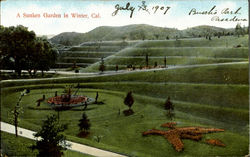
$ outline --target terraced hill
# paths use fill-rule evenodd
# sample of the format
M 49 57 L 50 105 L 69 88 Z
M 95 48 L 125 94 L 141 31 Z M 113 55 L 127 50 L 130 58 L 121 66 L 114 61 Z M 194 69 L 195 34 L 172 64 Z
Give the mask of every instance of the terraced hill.
M 105 58 L 111 55 L 113 55 L 122 49 L 126 47 L 134 45 L 137 41 L 130 42 L 122 41 L 102 41 L 104 42 L 98 41 L 100 42 L 87 42 L 80 44 L 82 45 L 70 47 L 62 50 L 60 50 L 60 53 L 59 58 L 56 65 L 56 68 L 69 68 L 73 66 L 75 62 L 77 66 L 83 67 L 83 68 L 88 66 L 101 60 L 101 58 Z
M 147 41 L 142 41 L 137 44 L 133 47 L 129 47 L 118 52 L 110 56 L 105 59 L 105 65 L 107 66 L 107 70 L 115 70 L 115 66 L 118 65 L 119 69 L 124 69 L 130 65 L 138 68 L 146 66 L 146 55 L 148 55 L 149 61 L 148 60 L 149 66 L 154 67 L 156 63 L 157 65 L 163 67 L 165 63 L 164 61 L 166 57 L 166 63 L 168 67 L 171 66 L 186 65 L 201 64 L 220 63 L 233 62 L 248 61 L 248 49 L 247 36 L 243 37 L 227 37 L 215 38 L 210 41 L 202 38 L 187 39 L 175 40 L 169 40 Z M 86 71 L 98 71 L 99 63 L 96 63 L 83 70 Z

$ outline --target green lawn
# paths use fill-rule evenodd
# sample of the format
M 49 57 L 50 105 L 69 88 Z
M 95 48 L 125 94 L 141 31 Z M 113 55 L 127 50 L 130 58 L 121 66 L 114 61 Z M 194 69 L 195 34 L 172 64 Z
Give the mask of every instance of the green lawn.
M 234 62 L 245 61 L 248 59 L 232 59 L 228 58 L 224 59 L 216 58 L 210 58 L 192 57 L 178 57 L 174 58 L 170 57 L 172 58 L 167 58 L 166 61 L 167 65 L 184 65 L 203 64 L 219 63 L 230 62 Z M 134 57 L 121 57 L 118 56 L 114 57 L 109 57 L 109 58 L 105 60 L 105 64 L 110 65 L 117 65 L 115 64 L 122 65 L 128 65 L 130 64 L 138 67 L 139 66 L 146 66 L 145 57 L 136 58 Z M 164 65 L 164 57 L 154 58 L 150 58 L 149 56 L 149 60 L 148 64 L 153 67 L 156 61 L 158 65 Z
M 248 36 L 238 37 L 231 36 L 229 37 L 215 38 L 210 41 L 203 38 L 188 39 L 174 40 L 169 40 L 143 41 L 131 47 L 127 47 L 112 55 L 104 59 L 105 65 L 108 67 L 107 70 L 115 70 L 114 65 L 119 65 L 121 70 L 125 68 L 123 67 L 130 64 L 139 68 L 139 66 L 146 66 L 145 57 L 147 53 L 149 56 L 149 65 L 153 67 L 156 61 L 158 65 L 164 65 L 164 57 L 167 56 L 167 65 L 185 65 L 202 64 L 219 63 L 240 61 L 244 61 L 248 60 Z M 88 72 L 94 71 L 98 71 L 99 66 L 98 62 L 85 68 L 83 71 Z M 141 56 L 141 58 L 134 58 L 136 57 Z M 163 57 L 161 58 L 153 58 L 155 57 Z M 236 48 L 239 44 L 241 46 Z
M 245 64 L 223 65 L 217 66 L 213 66 L 195 67 L 187 68 L 173 69 L 156 71 L 144 72 L 136 72 L 128 74 L 123 74 L 112 76 L 101 76 L 89 79 L 77 78 L 79 81 L 96 82 L 106 81 L 111 82 L 129 81 L 158 82 L 171 82 L 194 83 L 201 83 L 224 84 L 248 84 L 248 75 L 249 67 L 248 69 L 249 64 L 247 63 Z
M 249 65 L 250 64 L 247 63 L 243 64 L 224 65 L 216 66 L 211 66 L 197 67 L 174 69 L 145 72 L 140 72 L 140 71 L 132 73 L 107 76 L 102 76 L 102 75 L 94 77 L 78 77 L 58 78 L 38 80 L 14 81 L 1 82 L 1 87 L 4 88 L 4 87 L 19 86 L 37 84 L 52 84 L 54 85 L 58 83 L 67 83 L 90 82 L 112 82 L 131 81 L 135 81 L 140 82 L 138 81 L 149 82 L 169 82 L 192 83 L 197 83 L 220 84 L 243 84 L 247 85 L 249 82 L 248 77 Z
M 204 144 L 204 142 L 195 142 L 188 140 L 184 140 L 185 148 L 182 153 L 177 153 L 167 141 L 163 137 L 155 136 L 142 137 L 141 132 L 154 128 L 159 129 L 163 129 L 158 126 L 170 120 L 166 118 L 163 107 L 164 99 L 150 97 L 134 94 L 135 102 L 133 109 L 136 113 L 131 116 L 127 117 L 122 114 L 122 111 L 128 108 L 122 103 L 126 93 L 103 90 L 89 89 L 82 88 L 79 94 L 87 95 L 94 98 L 96 91 L 99 91 L 99 101 L 103 101 L 104 105 L 90 105 L 85 112 L 88 116 L 91 122 L 90 136 L 85 139 L 81 139 L 75 136 L 78 132 L 78 122 L 83 112 L 81 108 L 76 108 L 70 111 L 64 111 L 60 112 L 60 122 L 69 124 L 69 129 L 65 131 L 68 139 L 94 146 L 133 156 L 163 156 L 167 153 L 173 156 L 189 156 L 212 155 L 228 156 L 243 155 L 247 154 L 248 148 L 248 135 L 247 131 L 248 119 L 248 109 L 244 108 L 237 110 L 233 110 L 230 106 L 224 107 L 175 101 L 176 109 L 176 115 L 175 120 L 179 126 L 194 126 L 215 127 L 227 130 L 222 133 L 217 133 L 205 135 L 203 139 L 214 138 L 219 138 L 227 145 L 225 148 L 215 147 Z M 55 91 L 62 92 L 62 89 L 32 89 L 30 94 L 24 97 L 21 105 L 24 109 L 24 113 L 20 116 L 21 118 L 20 126 L 36 130 L 40 129 L 41 121 L 45 119 L 47 114 L 57 114 L 57 112 L 50 110 L 48 105 L 44 103 L 37 109 L 35 101 L 40 98 L 44 93 L 48 97 L 53 96 Z M 14 106 L 8 104 L 15 104 L 18 97 L 19 93 L 8 93 L 4 100 L 1 113 L 4 121 L 8 121 L 8 111 Z M 94 140 L 94 136 L 103 135 L 100 144 Z M 121 114 L 118 114 L 120 108 Z M 194 151 L 193 147 L 197 148 Z
M 238 62 L 245 61 L 249 61 L 246 59 L 231 59 L 225 58 L 221 59 L 217 58 L 194 58 L 186 57 L 183 57 L 179 58 L 167 58 L 167 66 L 186 65 L 208 64 L 221 63 Z M 106 59 L 105 64 L 107 68 L 104 70 L 110 70 L 114 71 L 117 64 L 120 70 L 122 69 L 126 69 L 128 65 L 131 65 L 137 68 L 138 70 L 140 67 L 144 67 L 146 66 L 145 57 L 141 58 L 135 58 L 131 57 L 127 58 L 119 57 L 110 57 Z M 158 66 L 164 66 L 164 57 L 158 58 L 150 58 L 149 56 L 149 63 L 148 61 L 149 66 L 154 67 L 155 65 L 156 62 Z M 89 71 L 92 72 L 98 72 L 99 70 L 100 63 L 98 61 L 98 63 L 90 65 L 90 66 L 82 70 L 85 72 Z M 89 60 L 88 62 L 94 62 L 93 60 Z M 78 60 L 85 60 L 83 59 L 75 59 Z M 71 60 L 73 63 L 72 59 Z
M 186 39 L 172 40 L 153 41 L 146 41 L 136 45 L 136 47 L 177 47 L 233 47 L 238 45 L 242 45 L 242 47 L 248 47 L 248 36 L 241 37 L 231 36 L 223 36 L 225 37 L 217 38 L 213 38 L 212 40 L 208 40 L 204 38 Z
M 116 53 L 122 49 L 126 48 L 125 47 L 134 45 L 137 42 L 125 42 L 121 41 L 117 42 L 109 42 L 103 41 L 105 42 L 95 42 L 83 43 L 82 45 L 78 46 L 72 47 L 69 49 L 61 52 L 57 60 L 57 64 L 56 67 L 66 68 L 72 65 L 67 65 L 67 63 L 78 63 L 79 66 L 84 67 L 88 66 L 88 64 L 96 63 L 96 62 L 100 61 L 100 59 Z
M 88 57 L 97 58 L 106 57 L 115 53 L 117 52 L 99 52 L 93 51 L 95 52 L 91 51 L 92 52 L 84 51 L 66 51 L 62 53 L 60 57 Z
M 36 156 L 37 152 L 38 154 L 37 150 L 32 151 L 29 147 L 36 143 L 34 142 L 36 141 L 25 138 L 18 136 L 17 138 L 14 134 L 10 134 L 5 132 L 1 132 L 1 146 L 3 157 L 4 155 L 11 156 L 17 156 L 15 157 L 22 156 L 29 157 Z M 64 152 L 64 157 L 73 157 L 71 156 L 78 157 L 90 157 L 92 156 L 80 153 L 73 151 L 67 150 L 65 151 Z
M 145 48 L 131 47 L 133 48 L 128 48 L 121 51 L 115 54 L 115 56 L 143 56 L 145 57 L 147 53 L 149 57 L 152 56 L 163 56 L 161 57 L 170 56 L 194 56 L 205 57 L 224 58 L 248 58 L 248 47 L 243 48 L 239 48 L 219 47 L 155 47 Z

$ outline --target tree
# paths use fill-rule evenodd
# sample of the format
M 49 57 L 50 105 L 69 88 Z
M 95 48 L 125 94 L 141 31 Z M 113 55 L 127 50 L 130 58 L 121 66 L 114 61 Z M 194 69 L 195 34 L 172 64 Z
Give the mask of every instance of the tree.
M 83 130 L 86 134 L 87 132 L 90 128 L 91 125 L 88 118 L 87 119 L 87 115 L 84 113 L 83 112 L 82 117 L 79 121 L 78 127 L 79 125 L 79 129 L 82 133 Z
M 164 58 L 164 67 L 166 68 L 167 67 L 166 60 L 166 55 Z
M 168 113 L 168 115 L 172 120 L 172 118 L 174 115 L 173 110 L 174 112 L 174 106 L 172 102 L 171 103 L 170 98 L 169 96 L 164 105 L 166 111 L 167 109 Z
M 240 35 L 244 35 L 244 33 L 245 33 L 243 28 L 242 28 L 240 23 L 238 23 L 235 28 L 235 33 L 239 38 Z
M 140 32 L 140 38 L 144 41 L 146 37 L 145 32 L 146 31 L 142 30 Z
M 145 58 L 146 62 L 146 67 L 148 67 L 148 61 L 149 63 L 148 54 L 146 54 L 146 60 Z
M 159 34 L 154 34 L 155 37 L 158 41 L 159 35 Z
M 105 69 L 104 60 L 105 59 L 101 58 L 101 62 L 99 67 L 99 71 L 103 72 Z
M 35 56 L 34 55 L 32 59 L 33 69 L 28 68 L 30 69 L 27 71 L 33 70 L 35 72 L 37 70 L 41 70 L 42 74 L 42 76 L 44 75 L 44 71 L 48 71 L 55 63 L 57 56 L 57 50 L 54 48 L 52 46 L 46 39 L 37 37 L 35 43 L 36 47 L 34 51 L 36 51 L 39 57 Z
M 62 134 L 60 133 L 67 129 L 67 125 L 64 124 L 62 125 L 59 124 L 55 115 L 49 115 L 51 116 L 47 116 L 47 120 L 44 121 L 41 130 L 34 134 L 35 137 L 41 137 L 41 140 L 35 142 L 37 143 L 31 147 L 32 150 L 37 149 L 39 152 L 38 157 L 50 156 L 57 157 L 61 157 L 63 154 L 63 150 L 66 150 L 66 146 L 67 147 L 70 145 L 66 143 L 66 137 Z
M 27 58 L 25 57 L 29 57 L 29 53 L 33 46 L 36 37 L 34 32 L 32 30 L 31 32 L 25 27 L 20 25 L 16 27 L 13 26 L 9 27 L 0 27 L 0 50 L 1 54 L 0 58 L 5 61 L 5 64 L 6 68 L 10 69 L 14 69 L 16 73 L 20 76 L 21 76 L 21 70 L 24 70 L 24 65 L 26 64 Z
M 125 43 L 125 41 L 127 37 L 126 36 L 122 36 L 123 43 L 124 41 Z
M 0 26 L 0 60 L 5 68 L 10 69 L 14 69 L 18 76 L 21 76 L 21 70 L 28 70 L 29 74 L 32 75 L 31 71 L 33 71 L 33 76 L 37 70 L 48 70 L 55 62 L 57 56 L 57 52 L 48 41 L 44 38 L 38 38 L 33 31 L 29 31 L 27 27 L 25 27 L 20 25 L 16 27 L 12 26 L 10 27 L 6 27 Z
M 115 70 L 117 73 L 118 69 L 119 69 L 117 63 L 116 65 Z
M 27 95 L 30 91 L 29 89 L 26 89 L 22 91 L 20 95 L 16 105 L 13 111 L 10 112 L 13 114 L 13 117 L 11 117 L 11 122 L 14 123 L 15 127 L 15 133 L 16 137 L 18 136 L 18 132 L 17 130 L 19 119 L 18 117 L 20 113 L 23 113 L 23 108 L 19 107 L 21 106 L 19 105 L 23 97 L 23 96 Z
M 154 68 L 156 68 L 158 65 L 156 61 L 154 64 Z
M 124 104 L 128 106 L 130 111 L 132 106 L 134 102 L 134 101 L 131 90 L 129 93 L 128 91 L 128 93 L 124 100 Z
M 98 92 L 96 92 L 95 103 L 97 103 L 99 95 Z
M 203 33 L 206 39 L 213 40 L 211 39 L 212 35 L 212 29 L 209 27 L 205 27 Z

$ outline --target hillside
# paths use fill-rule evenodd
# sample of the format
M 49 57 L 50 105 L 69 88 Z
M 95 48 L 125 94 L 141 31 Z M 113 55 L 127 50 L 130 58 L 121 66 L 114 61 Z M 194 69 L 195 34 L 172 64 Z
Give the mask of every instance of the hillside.
M 199 26 L 188 28 L 182 31 L 182 35 L 188 37 L 199 37 L 206 36 L 206 34 L 210 34 L 215 35 L 219 33 L 220 31 L 221 35 L 226 35 L 229 31 L 230 33 L 234 32 L 232 30 L 234 29 L 231 29 L 231 30 L 218 27 L 212 26 L 202 25 L 200 26 Z
M 50 39 L 51 42 L 55 44 L 60 44 L 68 46 L 71 45 L 75 45 L 79 44 L 79 41 L 81 44 L 80 40 L 81 42 L 81 38 L 84 34 L 84 33 L 68 32 L 63 32 L 65 33 L 60 33 L 60 34 L 55 36 Z
M 232 34 L 235 29 L 227 29 L 211 26 L 207 26 L 205 25 L 188 28 L 184 30 L 179 30 L 172 28 L 165 28 L 142 24 L 137 24 L 133 25 L 129 25 L 117 27 L 105 26 L 98 27 L 89 32 L 85 33 L 67 32 L 57 35 L 50 39 L 52 43 L 58 44 L 62 44 L 67 46 L 78 45 L 84 42 L 93 41 L 110 41 L 133 40 L 142 40 L 144 39 L 149 40 L 153 40 L 157 39 L 161 40 L 169 38 L 169 39 L 179 37 L 183 37 L 187 38 L 192 37 L 201 37 L 207 34 L 216 35 L 219 33 L 222 35 L 227 35 L 228 33 Z
M 56 43 L 54 44 L 73 45 L 77 45 L 84 42 L 91 41 L 100 41 L 129 40 L 138 40 L 147 39 L 151 40 L 156 39 L 166 39 L 166 37 L 173 38 L 176 34 L 180 32 L 179 30 L 170 28 L 165 28 L 152 26 L 148 25 L 141 24 L 137 25 L 129 25 L 125 26 L 117 27 L 104 26 L 98 27 L 91 31 L 86 33 L 80 33 L 70 32 L 62 33 L 58 35 L 51 38 L 51 42 Z

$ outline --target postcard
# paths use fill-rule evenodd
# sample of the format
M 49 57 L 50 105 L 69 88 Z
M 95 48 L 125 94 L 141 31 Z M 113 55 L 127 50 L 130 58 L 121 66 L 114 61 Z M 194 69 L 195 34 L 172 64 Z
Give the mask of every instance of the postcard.
M 73 157 L 77 156 L 120 157 L 132 156 L 139 157 L 210 156 L 249 156 L 249 2 L 245 0 L 141 0 L 130 0 L 126 1 L 118 0 L 61 0 L 57 1 L 49 0 L 40 1 L 34 0 L 0 0 L 0 42 L 1 128 L 1 156 L 5 157 L 16 156 L 49 156 L 58 157 L 62 156 Z

